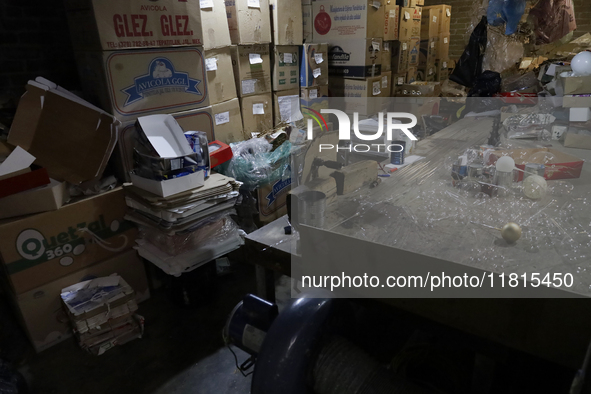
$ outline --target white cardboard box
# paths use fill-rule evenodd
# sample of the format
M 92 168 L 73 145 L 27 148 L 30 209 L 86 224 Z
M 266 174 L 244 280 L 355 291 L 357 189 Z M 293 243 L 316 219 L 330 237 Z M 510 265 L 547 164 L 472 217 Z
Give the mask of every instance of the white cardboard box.
M 381 39 L 350 38 L 332 39 L 329 45 L 329 59 L 328 66 L 330 75 L 347 78 L 365 78 L 380 75 L 381 69 L 383 43 Z
M 188 48 L 169 48 L 161 49 L 105 52 L 80 52 L 76 53 L 79 72 L 85 94 L 89 99 L 115 115 L 121 121 L 133 120 L 146 115 L 178 112 L 183 110 L 204 107 L 209 105 L 208 87 L 206 81 L 204 58 L 201 48 L 197 47 Z
M 356 38 L 383 38 L 384 34 L 384 17 L 383 0 L 325 0 L 312 2 L 312 17 L 314 29 L 314 37 L 315 41 L 331 43 L 331 39 Z
M 578 108 L 576 107 L 572 107 L 574 108 L 570 108 L 570 112 L 569 119 L 570 122 L 587 122 L 587 121 L 591 120 L 591 109 L 588 107 L 582 107 Z

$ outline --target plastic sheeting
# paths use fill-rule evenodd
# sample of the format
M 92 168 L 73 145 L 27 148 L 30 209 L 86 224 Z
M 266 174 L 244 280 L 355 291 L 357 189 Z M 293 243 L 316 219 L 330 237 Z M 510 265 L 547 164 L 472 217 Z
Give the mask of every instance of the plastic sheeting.
M 575 17 L 574 6 L 572 0 L 539 0 L 537 4 L 531 9 L 529 16 L 529 20 L 533 23 L 536 40 L 536 45 L 550 44 L 562 38 L 577 28 Z
M 233 152 L 233 157 L 231 161 L 226 164 L 216 167 L 222 173 L 244 183 L 244 188 L 250 190 L 254 190 L 259 187 L 282 178 L 290 177 L 290 170 L 289 165 L 290 161 L 291 143 L 285 142 L 272 152 L 272 145 L 264 138 L 254 138 L 249 140 L 231 144 L 230 146 Z
M 483 70 L 489 70 L 501 73 L 520 62 L 524 55 L 524 46 L 522 42 L 514 36 L 506 36 L 497 28 L 489 28 L 487 36 L 487 49 L 483 61 Z

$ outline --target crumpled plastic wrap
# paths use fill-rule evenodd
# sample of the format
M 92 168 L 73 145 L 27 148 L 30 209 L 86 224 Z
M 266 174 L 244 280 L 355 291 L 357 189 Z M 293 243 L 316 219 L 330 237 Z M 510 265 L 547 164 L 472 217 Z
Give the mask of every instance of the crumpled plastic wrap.
M 231 161 L 215 168 L 225 175 L 230 176 L 245 184 L 242 186 L 248 190 L 254 190 L 259 187 L 282 178 L 289 177 L 290 167 L 290 161 L 291 143 L 287 141 L 271 152 L 272 146 L 265 138 L 254 138 L 249 140 L 231 144 L 230 146 L 233 152 L 233 157 Z
M 572 0 L 539 0 L 535 6 L 531 10 L 528 19 L 533 23 L 536 40 L 536 45 L 550 44 L 564 37 L 577 28 L 574 6 Z
M 547 141 L 551 139 L 551 127 L 556 119 L 554 116 L 548 114 L 533 113 L 527 114 L 515 115 L 507 118 L 503 124 L 507 131 L 507 138 L 512 139 L 535 139 Z
M 212 244 L 221 243 L 230 238 L 235 237 L 239 229 L 235 222 L 230 217 L 227 213 L 212 216 L 200 227 L 193 231 L 174 234 L 169 234 L 150 226 L 138 225 L 140 238 L 143 238 L 160 249 L 170 256 L 175 256 Z
M 510 37 L 503 34 L 499 28 L 488 28 L 488 38 L 487 49 L 484 55 L 483 64 L 483 69 L 502 73 L 521 61 L 524 55 L 524 45 L 519 39 L 513 36 Z

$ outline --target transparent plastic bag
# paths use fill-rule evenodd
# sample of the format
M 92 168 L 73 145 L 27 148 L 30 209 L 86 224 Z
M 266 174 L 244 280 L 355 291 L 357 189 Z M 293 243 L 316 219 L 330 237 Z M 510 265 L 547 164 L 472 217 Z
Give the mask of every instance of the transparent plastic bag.
M 154 227 L 139 225 L 140 238 L 142 238 L 156 246 L 170 256 L 175 256 L 215 243 L 221 243 L 237 234 L 239 228 L 234 221 L 230 218 L 229 213 L 221 216 L 216 216 L 216 220 L 210 221 L 206 224 L 193 231 L 180 233 L 172 235 L 161 231 Z
M 493 28 L 488 28 L 488 36 L 487 49 L 484 55 L 483 64 L 483 70 L 489 70 L 501 73 L 507 70 L 520 62 L 524 55 L 524 46 L 522 42 L 514 36 L 510 37 L 503 34 L 500 28 Z
M 265 138 L 254 138 L 249 140 L 231 144 L 230 146 L 233 152 L 233 159 L 225 165 L 221 167 L 220 171 L 225 175 L 230 176 L 244 183 L 243 187 L 249 190 L 254 190 L 259 187 L 277 180 L 284 177 L 289 168 L 291 147 L 291 143 L 287 141 L 271 152 L 272 146 Z

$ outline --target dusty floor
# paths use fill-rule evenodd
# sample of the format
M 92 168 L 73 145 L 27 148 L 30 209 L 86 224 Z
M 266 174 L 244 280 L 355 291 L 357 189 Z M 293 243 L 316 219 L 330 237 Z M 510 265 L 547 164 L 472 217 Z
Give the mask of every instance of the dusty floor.
M 140 304 L 139 313 L 145 317 L 146 322 L 144 338 L 111 350 L 99 357 L 91 356 L 78 348 L 73 339 L 69 339 L 39 354 L 30 353 L 20 370 L 28 381 L 31 393 L 102 393 L 144 393 L 159 394 L 163 393 L 222 394 L 231 393 L 246 394 L 250 392 L 250 377 L 245 378 L 236 370 L 234 358 L 223 342 L 221 333 L 227 317 L 236 303 L 240 301 L 244 294 L 255 290 L 253 266 L 242 266 L 238 272 L 230 276 L 219 278 L 218 297 L 212 304 L 194 309 L 188 309 L 177 306 L 171 302 L 165 290 L 154 291 L 150 300 Z M 247 354 L 235 349 L 240 361 L 246 360 Z

